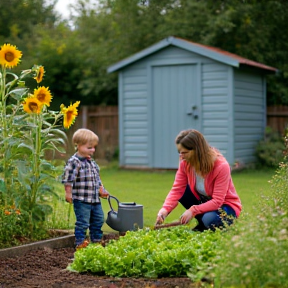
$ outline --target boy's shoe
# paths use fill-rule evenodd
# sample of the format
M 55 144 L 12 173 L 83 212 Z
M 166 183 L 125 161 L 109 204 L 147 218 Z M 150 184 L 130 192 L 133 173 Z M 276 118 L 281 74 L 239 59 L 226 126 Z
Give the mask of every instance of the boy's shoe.
M 86 248 L 89 244 L 89 241 L 88 240 L 84 240 L 82 243 L 76 246 L 76 251 L 82 249 L 82 248 Z
M 94 239 L 96 240 L 91 240 L 91 243 L 96 244 L 102 244 L 102 239 Z
M 95 243 L 100 243 L 101 241 L 101 239 L 95 239 L 97 240 L 93 240 L 90 242 Z

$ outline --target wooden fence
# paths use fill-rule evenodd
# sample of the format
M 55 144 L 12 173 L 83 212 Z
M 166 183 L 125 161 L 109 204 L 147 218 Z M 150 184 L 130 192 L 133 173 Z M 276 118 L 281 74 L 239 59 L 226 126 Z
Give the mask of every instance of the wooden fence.
M 266 116 L 267 114 L 267 126 L 271 127 L 273 131 L 279 132 L 279 134 L 284 135 L 285 129 L 288 123 L 288 106 L 276 105 L 274 106 L 268 106 Z
M 79 128 L 87 128 L 95 132 L 99 136 L 100 142 L 95 153 L 95 159 L 105 159 L 110 160 L 113 156 L 118 151 L 119 143 L 118 120 L 118 106 L 82 106 L 79 111 L 79 114 L 75 122 L 67 132 L 67 135 L 69 140 L 66 158 L 74 152 L 74 148 L 71 141 L 73 133 Z M 278 132 L 283 135 L 285 128 L 288 123 L 288 106 L 283 106 L 280 105 L 276 106 L 271 106 L 267 107 L 267 126 L 271 127 L 273 130 Z
M 69 141 L 67 149 L 69 155 L 71 155 L 75 152 L 74 148 L 72 144 L 72 136 L 75 131 L 80 128 L 87 128 L 91 130 L 97 134 L 99 138 L 99 144 L 96 149 L 95 155 L 95 159 L 105 159 L 110 160 L 113 156 L 118 150 L 119 143 L 118 128 L 118 106 L 82 106 L 79 111 L 75 123 L 70 128 L 67 132 L 67 134 Z

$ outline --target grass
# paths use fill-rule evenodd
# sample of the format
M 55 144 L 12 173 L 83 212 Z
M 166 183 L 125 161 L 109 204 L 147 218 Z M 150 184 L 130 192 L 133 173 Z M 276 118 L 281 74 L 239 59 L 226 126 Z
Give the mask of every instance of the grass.
M 143 210 L 144 226 L 153 226 L 155 222 L 156 216 L 158 211 L 161 207 L 173 183 L 175 175 L 175 171 L 140 171 L 119 169 L 116 162 L 105 166 L 101 166 L 101 178 L 104 185 L 111 195 L 116 197 L 121 202 L 134 202 L 143 205 Z M 243 211 L 253 214 L 255 207 L 262 195 L 268 195 L 270 186 L 269 182 L 274 174 L 274 170 L 245 170 L 237 172 L 233 172 L 232 176 L 234 184 L 243 204 Z M 53 202 L 54 210 L 53 215 L 50 216 L 48 220 L 51 228 L 74 229 L 75 218 L 72 206 L 64 201 L 65 192 L 63 186 L 59 184 L 58 192 L 61 200 Z M 186 210 L 179 204 L 166 219 L 167 224 L 168 223 L 179 219 L 180 215 Z M 107 199 L 102 201 L 105 218 L 110 209 Z M 105 223 L 103 227 L 104 232 L 114 231 Z M 111 201 L 113 208 L 117 210 L 117 205 L 115 200 Z
M 288 256 L 288 225 L 287 208 L 288 198 L 287 194 L 288 186 L 288 165 L 282 163 L 278 170 L 245 170 L 232 173 L 232 178 L 243 205 L 243 212 L 238 220 L 237 225 L 233 225 L 223 233 L 214 233 L 206 235 L 213 235 L 213 245 L 205 240 L 206 233 L 194 234 L 205 238 L 191 241 L 188 250 L 194 251 L 191 245 L 196 244 L 200 247 L 207 248 L 208 255 L 213 255 L 214 259 L 210 260 L 206 263 L 207 258 L 197 255 L 196 259 L 198 264 L 195 269 L 187 272 L 192 281 L 196 282 L 204 276 L 213 281 L 213 287 L 267 287 L 288 287 L 288 264 L 286 260 Z M 122 170 L 110 165 L 106 167 L 102 166 L 101 175 L 102 180 L 109 192 L 123 202 L 129 202 L 134 201 L 144 206 L 144 226 L 153 226 L 156 215 L 172 185 L 176 171 L 134 171 Z M 184 209 L 179 206 L 171 214 L 167 220 L 168 223 L 179 218 Z M 63 207 L 59 207 L 55 213 L 61 212 L 72 206 L 65 203 Z M 105 214 L 110 210 L 106 200 L 102 201 Z M 171 255 L 160 263 L 170 263 Z M 201 287 L 212 287 L 208 282 L 207 286 L 201 282 Z M 176 232 L 173 239 L 180 237 Z M 108 231 L 107 224 L 102 229 Z M 129 264 L 124 269 L 134 267 Z M 92 262 L 99 256 L 95 254 Z M 123 246 L 131 247 L 125 242 Z M 172 247 L 167 245 L 168 251 Z M 117 247 L 118 252 L 121 242 Z M 185 249 L 184 259 L 187 254 Z M 54 219 L 60 219 L 56 215 Z M 195 263 L 195 259 L 189 263 Z M 112 265 L 113 270 L 116 266 Z
M 255 207 L 259 202 L 259 201 L 262 196 L 268 196 L 270 192 L 270 185 L 269 181 L 271 180 L 273 175 L 275 174 L 275 170 L 270 169 L 270 170 L 264 169 L 266 170 L 245 170 L 238 172 L 232 173 L 233 182 L 240 197 L 243 207 L 243 212 L 251 213 L 255 214 Z

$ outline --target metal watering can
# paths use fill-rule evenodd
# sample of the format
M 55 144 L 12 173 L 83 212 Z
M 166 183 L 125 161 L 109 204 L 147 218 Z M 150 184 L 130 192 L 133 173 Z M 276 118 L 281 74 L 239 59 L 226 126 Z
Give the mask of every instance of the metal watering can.
M 122 232 L 130 231 L 143 228 L 143 205 L 136 204 L 135 202 L 123 203 L 119 202 L 119 201 L 116 197 L 109 195 L 107 199 L 111 210 L 108 212 L 106 222 L 108 226 L 117 231 Z M 111 204 L 111 199 L 112 197 L 115 201 L 116 200 L 118 207 L 117 211 L 114 210 Z

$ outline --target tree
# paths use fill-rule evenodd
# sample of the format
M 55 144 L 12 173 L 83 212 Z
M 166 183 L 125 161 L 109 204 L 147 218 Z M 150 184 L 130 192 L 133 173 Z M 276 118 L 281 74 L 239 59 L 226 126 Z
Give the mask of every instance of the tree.
M 75 31 L 71 31 L 63 22 L 52 29 L 38 29 L 37 33 L 37 39 L 34 43 L 35 45 L 29 52 L 33 59 L 39 58 L 40 64 L 44 66 L 46 71 L 43 83 L 50 88 L 54 96 L 54 107 L 59 107 L 62 103 L 68 105 L 72 102 L 79 100 L 82 102 L 81 92 L 78 86 L 81 80 L 82 76 L 85 72 L 85 68 L 83 59 L 85 55 L 82 50 L 81 44 Z
M 87 56 L 87 72 L 79 84 L 82 93 L 91 98 L 94 92 L 99 95 L 93 98 L 103 103 L 114 103 L 116 96 L 117 80 L 115 75 L 107 75 L 106 70 L 108 66 L 133 54 L 171 35 L 181 37 L 196 42 L 217 47 L 239 55 L 277 68 L 282 71 L 277 76 L 273 75 L 268 77 L 268 104 L 277 103 L 288 104 L 287 73 L 288 69 L 287 64 L 287 31 L 286 27 L 288 18 L 287 4 L 279 0 L 266 2 L 231 0 L 222 1 L 172 0 L 153 0 L 147 1 L 129 0 L 125 1 L 113 0 L 102 0 L 97 8 L 88 10 L 82 0 L 82 10 L 78 9 L 80 15 L 77 20 L 77 31 Z
M 218 47 L 228 51 L 258 62 L 275 67 L 281 71 L 276 75 L 268 76 L 267 87 L 267 101 L 268 105 L 277 104 L 283 104 L 288 105 L 288 31 L 288 1 L 246 1 L 232 0 L 230 1 L 215 1 L 213 8 L 218 17 L 210 18 L 209 25 L 209 32 L 203 39 L 203 43 Z
M 23 39 L 27 35 L 31 33 L 37 25 L 48 27 L 54 26 L 54 24 L 57 18 L 53 11 L 55 4 L 45 5 L 45 0 L 0 0 L 0 27 L 2 27 L 0 34 L 0 38 L 1 42 L 8 40 Z
M 1 29 L 0 36 L 2 42 L 9 42 L 19 46 L 26 56 L 23 60 L 23 66 L 31 67 L 32 64 L 41 62 L 49 71 L 44 80 L 57 97 L 63 98 L 66 103 L 81 98 L 81 104 L 106 105 L 117 105 L 117 89 L 118 83 L 116 73 L 108 74 L 106 69 L 111 65 L 171 35 L 180 37 L 196 42 L 220 48 L 258 62 L 275 67 L 280 70 L 279 74 L 268 76 L 267 92 L 268 96 L 268 104 L 288 104 L 288 28 L 288 2 L 279 0 L 260 1 L 254 0 L 247 1 L 241 0 L 202 1 L 196 0 L 97 0 L 79 0 L 73 8 L 77 13 L 69 21 L 73 23 L 73 28 L 66 22 L 59 19 L 53 10 L 54 4 L 44 6 L 44 0 L 1 0 L 0 5 L 0 27 L 9 27 L 5 31 Z

